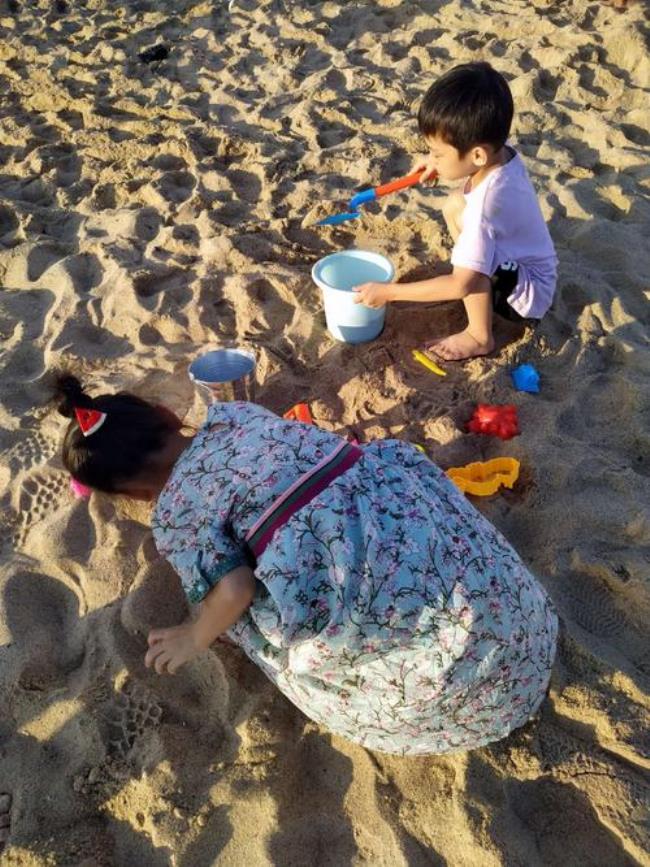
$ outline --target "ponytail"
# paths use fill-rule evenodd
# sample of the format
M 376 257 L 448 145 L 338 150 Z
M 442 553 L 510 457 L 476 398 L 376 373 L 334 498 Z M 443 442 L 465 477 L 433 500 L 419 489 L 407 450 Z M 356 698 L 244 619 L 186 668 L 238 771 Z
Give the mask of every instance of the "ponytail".
M 64 437 L 62 452 L 63 464 L 76 481 L 91 488 L 109 493 L 119 493 L 121 483 L 137 477 L 164 446 L 170 434 L 181 429 L 181 423 L 172 412 L 126 392 L 89 397 L 78 378 L 69 374 L 62 374 L 56 381 L 56 393 L 59 400 L 58 412 L 71 420 Z M 81 417 L 103 416 L 101 423 L 82 427 Z

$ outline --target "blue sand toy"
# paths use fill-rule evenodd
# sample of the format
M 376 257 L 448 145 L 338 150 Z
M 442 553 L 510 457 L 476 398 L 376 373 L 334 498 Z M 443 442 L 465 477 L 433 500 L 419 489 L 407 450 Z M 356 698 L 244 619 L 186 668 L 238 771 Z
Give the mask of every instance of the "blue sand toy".
M 522 391 L 530 393 L 539 393 L 540 389 L 540 379 L 539 374 L 535 368 L 529 364 L 523 364 L 511 371 L 511 376 L 515 387 L 518 391 Z
M 362 213 L 358 210 L 360 206 L 384 196 L 412 186 L 418 183 L 424 171 L 423 168 L 409 175 L 386 184 L 357 193 L 349 202 L 349 211 L 331 216 L 319 221 L 316 225 L 321 226 L 334 225 L 360 217 Z M 434 179 L 434 183 L 437 184 L 437 174 Z
M 320 226 L 331 225 L 337 225 L 346 221 L 355 219 L 361 216 L 361 212 L 357 210 L 332 215 L 318 222 L 316 225 Z

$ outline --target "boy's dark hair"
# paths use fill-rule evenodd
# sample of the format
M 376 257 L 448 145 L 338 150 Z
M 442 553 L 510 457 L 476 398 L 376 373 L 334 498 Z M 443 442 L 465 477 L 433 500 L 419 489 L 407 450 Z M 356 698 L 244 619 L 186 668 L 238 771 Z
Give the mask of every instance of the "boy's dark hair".
M 170 433 L 181 428 L 181 423 L 170 411 L 125 392 L 92 398 L 87 395 L 78 379 L 68 373 L 57 377 L 56 390 L 62 401 L 57 409 L 62 415 L 72 419 L 65 434 L 62 450 L 63 463 L 74 479 L 94 489 L 110 493 L 120 492 L 120 483 L 138 475 L 158 451 L 162 449 Z M 89 436 L 84 436 L 75 417 L 76 408 L 98 410 L 107 416 L 101 427 Z
M 440 78 L 429 88 L 420 106 L 418 117 L 420 132 L 425 136 L 436 136 L 457 149 L 462 157 L 475 145 L 488 144 L 497 149 L 504 145 L 509 133 L 514 110 L 511 92 L 505 79 L 486 62 L 474 62 L 456 66 Z

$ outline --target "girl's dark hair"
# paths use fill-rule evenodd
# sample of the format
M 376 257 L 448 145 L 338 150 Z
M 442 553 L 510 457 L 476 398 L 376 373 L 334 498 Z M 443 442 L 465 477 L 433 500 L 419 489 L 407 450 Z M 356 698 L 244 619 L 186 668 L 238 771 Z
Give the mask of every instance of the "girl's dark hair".
M 106 394 L 93 398 L 87 395 L 78 379 L 70 374 L 62 374 L 56 380 L 56 391 L 61 401 L 58 410 L 64 416 L 72 419 L 65 434 L 62 450 L 63 463 L 74 479 L 94 489 L 110 493 L 119 493 L 121 483 L 138 475 L 157 452 L 163 448 L 170 433 L 180 429 L 181 423 L 172 412 L 128 393 Z M 87 437 L 83 435 L 75 416 L 75 408 L 96 410 L 106 413 L 106 420 L 97 431 Z
M 454 147 L 463 157 L 474 145 L 491 144 L 496 149 L 501 148 L 508 138 L 514 110 L 511 92 L 505 79 L 486 62 L 475 62 L 456 66 L 436 81 L 428 90 L 420 106 L 418 117 L 420 132 L 425 136 L 436 136 Z

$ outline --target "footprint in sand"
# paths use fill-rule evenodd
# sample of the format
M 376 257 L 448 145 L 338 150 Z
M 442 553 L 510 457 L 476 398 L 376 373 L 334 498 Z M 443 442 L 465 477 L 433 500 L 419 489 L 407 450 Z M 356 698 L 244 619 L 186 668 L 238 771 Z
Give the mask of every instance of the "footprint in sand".
M 220 168 L 227 169 L 232 163 L 244 161 L 254 162 L 260 156 L 259 151 L 259 145 L 248 141 L 243 138 L 226 134 L 217 145 L 217 164 L 221 163 Z
M 10 814 L 12 802 L 12 796 L 8 793 L 0 793 L 0 853 L 3 851 L 8 841 L 11 831 L 11 819 Z
M 139 210 L 136 219 L 134 229 L 134 233 L 136 237 L 145 242 L 152 241 L 159 233 L 162 223 L 162 217 L 153 207 L 146 207 Z
M 103 278 L 104 270 L 99 260 L 94 254 L 86 253 L 82 253 L 77 255 L 66 258 L 62 264 L 70 276 L 74 288 L 78 294 L 85 294 L 95 287 L 99 286 Z
M 56 441 L 48 438 L 39 431 L 23 434 L 20 440 L 0 455 L 0 464 L 8 466 L 14 476 L 21 470 L 28 470 L 44 464 L 54 456 L 58 448 Z
M 276 335 L 285 334 L 295 314 L 295 297 L 281 279 L 261 277 L 256 277 L 246 287 L 246 304 L 250 306 L 251 317 L 249 333 L 257 334 L 270 332 Z
M 171 203 L 179 204 L 185 201 L 191 196 L 196 185 L 197 181 L 194 175 L 187 171 L 171 171 L 162 176 L 159 182 L 159 189 L 164 198 Z
M 52 471 L 48 473 L 40 473 L 27 478 L 22 487 L 19 501 L 20 511 L 30 517 L 30 524 L 34 524 L 61 507 L 68 499 L 69 477 L 65 472 Z
M 5 554 L 11 551 L 15 551 L 19 546 L 22 531 L 20 517 L 8 503 L 8 498 L 5 498 L 0 505 L 0 553 Z
M 216 209 L 211 213 L 210 218 L 219 225 L 234 227 L 247 220 L 250 216 L 250 207 L 240 202 L 233 201 L 225 204 L 217 210 Z
M 174 268 L 157 271 L 143 271 L 138 272 L 132 277 L 134 290 L 138 299 L 148 299 L 165 292 L 178 288 L 183 285 L 184 279 L 184 269 Z
M 641 653 L 633 659 L 633 663 L 640 672 L 647 677 L 650 678 L 650 650 Z
M 257 203 L 260 199 L 262 191 L 262 185 L 258 176 L 252 172 L 241 170 L 243 169 L 235 169 L 225 172 L 226 176 L 231 185 L 233 192 L 238 199 L 253 204 Z
M 62 472 L 44 472 L 28 476 L 21 486 L 18 498 L 18 523 L 16 544 L 19 548 L 25 541 L 28 534 L 33 527 L 62 507 L 70 504 L 69 476 Z
M 542 863 L 549 864 L 569 863 L 585 865 L 617 865 L 633 867 L 636 862 L 623 851 L 616 834 L 609 830 L 591 804 L 588 795 L 569 783 L 552 780 L 537 780 L 519 783 L 508 785 L 508 796 L 514 813 L 533 838 Z M 570 839 L 571 845 L 567 852 L 567 843 Z
M 615 595 L 610 592 L 603 583 L 580 575 L 574 575 L 571 579 L 567 592 L 573 617 L 580 626 L 600 638 L 611 639 L 620 638 L 628 626 L 625 614 L 615 605 Z
M 10 240 L 9 236 L 13 236 L 20 227 L 20 221 L 14 210 L 7 206 L 0 206 L 0 239 L 5 241 Z
M 39 245 L 32 248 L 27 257 L 27 277 L 30 282 L 35 282 L 39 280 L 48 269 L 58 262 L 63 260 L 71 252 L 67 245 L 47 242 Z
M 85 124 L 83 115 L 81 112 L 71 109 L 64 109 L 64 110 L 57 112 L 58 118 L 62 123 L 67 125 L 71 130 L 76 131 L 84 128 Z
M 107 715 L 108 726 L 109 750 L 121 759 L 127 759 L 137 741 L 144 736 L 150 730 L 159 726 L 162 718 L 162 708 L 152 695 L 140 684 L 127 680 L 114 698 L 112 706 Z
M 41 173 L 54 173 L 54 181 L 58 187 L 69 187 L 81 178 L 82 161 L 71 144 L 66 143 L 62 144 L 57 143 L 46 145 L 38 149 L 35 154 L 41 165 Z
M 644 777 L 644 769 L 587 740 L 578 739 L 563 728 L 543 720 L 537 730 L 537 738 L 526 742 L 540 762 L 545 776 L 533 781 L 510 780 L 505 787 L 506 799 L 514 813 L 537 838 L 540 850 L 549 849 L 543 863 L 568 863 L 557 854 L 552 856 L 551 849 L 567 839 L 576 839 L 576 853 L 599 852 L 597 859 L 575 859 L 576 864 L 632 864 L 637 862 L 622 857 L 618 859 L 616 849 L 607 852 L 613 841 L 604 830 L 608 827 L 622 831 L 627 839 L 635 841 L 639 848 L 646 848 L 647 832 L 637 818 L 648 807 L 650 791 Z
M 171 154 L 162 154 L 155 157 L 151 162 L 152 166 L 164 172 L 179 172 L 187 169 L 188 167 L 187 162 L 181 157 Z

